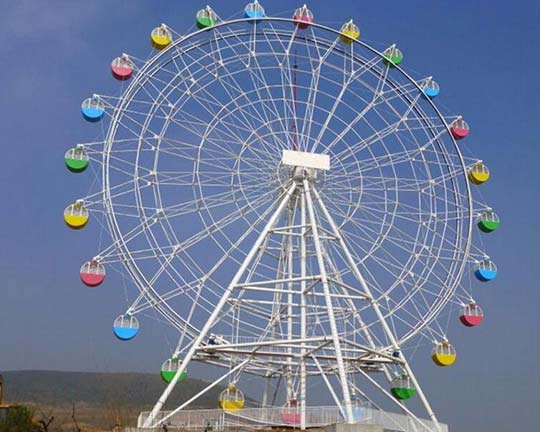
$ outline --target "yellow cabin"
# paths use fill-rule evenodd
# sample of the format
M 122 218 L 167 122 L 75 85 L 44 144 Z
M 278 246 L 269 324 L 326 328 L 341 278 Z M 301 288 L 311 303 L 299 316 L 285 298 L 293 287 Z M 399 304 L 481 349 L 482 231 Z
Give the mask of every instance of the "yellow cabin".
M 490 176 L 490 172 L 487 166 L 483 162 L 479 161 L 472 166 L 469 171 L 468 176 L 469 180 L 474 184 L 479 185 L 489 180 Z
M 170 31 L 164 23 L 160 26 L 155 28 L 151 33 L 151 42 L 153 47 L 158 50 L 162 50 L 166 48 L 172 41 L 172 35 Z
M 351 20 L 344 24 L 341 28 L 340 32 L 343 33 L 339 36 L 343 42 L 350 45 L 353 41 L 358 39 L 360 35 L 360 31 L 357 25 Z
M 240 410 L 244 407 L 245 402 L 245 398 L 243 393 L 234 385 L 229 385 L 228 388 L 221 392 L 218 403 L 220 408 L 225 411 L 232 412 L 236 412 Z
M 89 212 L 81 202 L 77 202 L 72 204 L 71 204 L 65 209 L 64 214 L 64 221 L 70 228 L 75 229 L 80 229 L 86 226 L 88 222 L 89 218 Z
M 444 367 L 450 366 L 455 363 L 457 355 L 454 347 L 447 341 L 444 341 L 435 345 L 432 352 L 432 360 L 437 366 Z

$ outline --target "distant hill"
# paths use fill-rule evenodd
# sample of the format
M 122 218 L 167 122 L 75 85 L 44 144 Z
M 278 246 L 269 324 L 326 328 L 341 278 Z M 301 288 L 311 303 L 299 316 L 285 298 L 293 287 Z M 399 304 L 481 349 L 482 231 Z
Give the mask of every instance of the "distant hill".
M 97 373 L 75 372 L 37 371 L 10 371 L 3 372 L 6 402 L 31 402 L 50 406 L 72 404 L 73 402 L 112 408 L 132 408 L 140 410 L 150 408 L 160 396 L 165 386 L 158 374 L 130 373 Z M 175 388 L 165 408 L 176 407 L 209 384 L 201 380 L 187 378 Z M 198 400 L 192 407 L 205 408 L 217 408 L 217 401 L 219 393 L 223 390 L 224 386 L 216 386 Z

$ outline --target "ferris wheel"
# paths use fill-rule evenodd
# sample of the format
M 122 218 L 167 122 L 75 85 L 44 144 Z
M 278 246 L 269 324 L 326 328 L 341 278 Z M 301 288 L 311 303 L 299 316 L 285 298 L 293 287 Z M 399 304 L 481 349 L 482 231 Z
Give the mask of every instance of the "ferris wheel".
M 112 77 L 125 83 L 119 96 L 95 94 L 82 102 L 82 116 L 88 121 L 105 123 L 103 139 L 76 145 L 64 155 L 68 170 L 81 174 L 91 165 L 98 174 L 99 187 L 66 207 L 63 218 L 71 229 L 92 228 L 91 217 L 103 221 L 112 242 L 82 265 L 79 277 L 89 288 L 102 285 L 110 268 L 117 266 L 130 278 L 133 288 L 130 302 L 113 322 L 113 332 L 120 340 L 131 341 L 144 326 L 145 312 L 153 310 L 178 332 L 178 342 L 160 370 L 167 387 L 144 424 L 155 427 L 175 413 L 159 415 L 173 388 L 186 378 L 190 362 L 197 361 L 224 368 L 216 383 L 228 383 L 218 402 L 223 411 L 238 412 L 246 406 L 241 387 L 243 377 L 253 375 L 284 383 L 281 402 L 284 424 L 305 427 L 311 382 L 322 379 L 345 422 L 354 423 L 359 401 L 373 399 L 363 383 L 368 383 L 423 425 L 404 402 L 417 394 L 434 425 L 439 423 L 410 365 L 408 347 L 421 340 L 433 344 L 432 359 L 437 366 L 451 366 L 457 357 L 447 332 L 448 314 L 453 313 L 467 328 L 481 324 L 484 315 L 471 290 L 497 277 L 496 264 L 475 244 L 501 224 L 493 209 L 479 202 L 472 192 L 491 177 L 483 161 L 468 157 L 461 140 L 469 135 L 469 126 L 461 116 L 443 114 L 434 103 L 441 89 L 433 78 L 408 73 L 402 66 L 405 54 L 395 45 L 379 50 L 361 41 L 359 27 L 350 19 L 338 30 L 317 23 L 306 5 L 296 9 L 291 17 L 270 17 L 257 1 L 247 5 L 241 16 L 223 20 L 209 5 L 195 14 L 196 30 L 182 36 L 163 23 L 150 32 L 150 43 L 157 52 L 146 61 L 124 53 L 111 62 Z M 265 390 L 261 405 L 270 406 L 269 396 Z

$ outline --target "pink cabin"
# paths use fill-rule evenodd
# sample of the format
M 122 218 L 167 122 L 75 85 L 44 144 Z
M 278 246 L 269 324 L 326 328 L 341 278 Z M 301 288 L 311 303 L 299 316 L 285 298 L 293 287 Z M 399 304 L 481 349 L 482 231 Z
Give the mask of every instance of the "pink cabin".
M 459 118 L 458 117 L 450 126 L 450 130 L 454 139 L 459 140 L 464 138 L 469 134 L 470 130 L 469 126 L 463 119 Z
M 288 425 L 299 425 L 301 420 L 301 416 L 299 410 L 298 401 L 295 399 L 291 399 L 282 409 L 281 416 L 282 422 Z
M 106 274 L 105 267 L 97 261 L 93 260 L 87 262 L 83 264 L 80 270 L 80 276 L 81 280 L 86 286 L 91 287 L 96 287 L 100 285 L 104 281 Z
M 111 70 L 113 77 L 118 80 L 123 81 L 127 80 L 132 77 L 133 71 L 133 64 L 129 59 L 127 55 L 123 55 L 120 57 L 115 58 L 111 64 Z
M 473 327 L 477 326 L 481 324 L 484 318 L 483 312 L 479 306 L 475 303 L 471 303 L 462 307 L 460 315 L 460 322 L 467 327 Z
M 296 23 L 297 27 L 301 29 L 307 29 L 312 24 L 314 19 L 313 14 L 307 7 L 305 4 L 303 7 L 299 8 L 294 12 L 293 19 Z

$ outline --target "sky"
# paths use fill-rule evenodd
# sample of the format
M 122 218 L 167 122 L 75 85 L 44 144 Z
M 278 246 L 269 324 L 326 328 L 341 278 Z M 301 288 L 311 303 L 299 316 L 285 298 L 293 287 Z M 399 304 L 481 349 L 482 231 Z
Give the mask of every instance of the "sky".
M 4 197 L 0 228 L 0 370 L 39 369 L 98 371 L 156 371 L 174 342 L 158 324 L 150 323 L 151 328 L 130 344 L 119 345 L 110 332 L 111 320 L 124 302 L 122 290 L 109 286 L 96 290 L 84 290 L 78 279 L 78 267 L 96 248 L 96 232 L 74 233 L 65 228 L 61 211 L 74 196 L 85 194 L 89 185 L 75 179 L 63 166 L 63 153 L 76 143 L 94 138 L 97 131 L 81 119 L 79 103 L 93 93 L 114 94 L 120 90 L 108 71 L 110 60 L 124 51 L 145 59 L 152 52 L 147 39 L 151 29 L 163 21 L 181 33 L 193 28 L 195 12 L 204 4 L 192 0 L 155 2 L 138 0 L 51 1 L 21 0 L 0 5 L 0 26 L 0 104 L 2 160 L 0 194 Z M 535 1 L 505 2 L 493 0 L 459 2 L 393 1 L 368 2 L 345 0 L 334 2 L 314 0 L 309 3 L 318 22 L 336 28 L 353 16 L 361 30 L 363 40 L 379 48 L 397 42 L 406 55 L 407 67 L 435 77 L 443 89 L 437 102 L 457 113 L 463 113 L 471 127 L 470 148 L 490 166 L 492 178 L 481 193 L 503 220 L 501 228 L 485 243 L 499 268 L 499 277 L 484 290 L 479 298 L 486 315 L 485 324 L 471 332 L 456 325 L 453 330 L 460 357 L 455 367 L 442 370 L 433 366 L 428 358 L 413 358 L 413 364 L 440 418 L 451 425 L 451 430 L 499 431 L 537 429 L 540 376 L 540 346 L 538 334 L 540 298 L 536 270 L 540 257 L 540 234 L 533 223 L 540 212 L 540 192 L 538 132 L 540 104 L 537 76 L 540 66 L 538 24 L 540 5 Z M 236 14 L 245 6 L 241 0 L 213 1 L 212 5 L 223 18 Z M 266 13 L 286 13 L 298 5 L 286 0 L 265 1 Z

